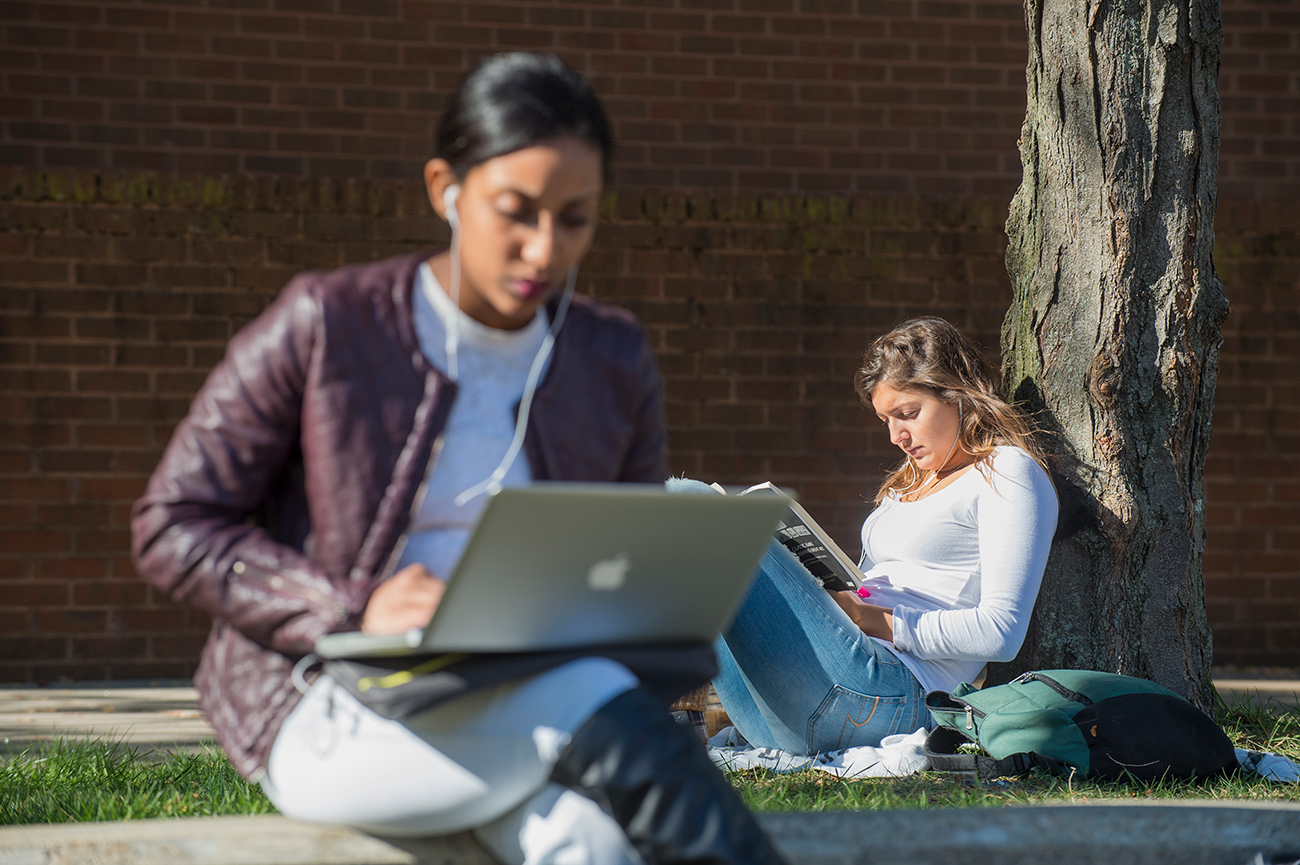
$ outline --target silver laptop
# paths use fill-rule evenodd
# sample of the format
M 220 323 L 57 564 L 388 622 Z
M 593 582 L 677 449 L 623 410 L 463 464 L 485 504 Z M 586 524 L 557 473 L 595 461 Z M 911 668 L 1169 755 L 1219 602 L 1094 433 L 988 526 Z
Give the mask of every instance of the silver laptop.
M 450 652 L 516 652 L 625 644 L 711 641 L 729 624 L 789 503 L 780 497 L 673 494 L 656 485 L 539 483 L 528 487 L 503 489 L 489 500 L 429 625 L 400 635 L 330 634 L 317 641 L 315 653 L 322 658 L 377 657 Z

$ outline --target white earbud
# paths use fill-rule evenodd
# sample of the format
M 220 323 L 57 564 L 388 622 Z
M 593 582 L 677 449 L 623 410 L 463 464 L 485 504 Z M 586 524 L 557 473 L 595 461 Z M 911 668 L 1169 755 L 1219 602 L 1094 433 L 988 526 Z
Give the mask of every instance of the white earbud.
M 443 194 L 444 216 L 451 230 L 450 247 L 450 285 L 446 288 L 454 306 L 459 310 L 460 288 L 460 236 L 458 215 L 456 205 L 459 193 L 458 185 L 452 184 L 446 187 Z M 451 316 L 446 329 L 445 346 L 448 367 L 447 372 L 452 381 L 458 381 L 459 314 Z
M 456 207 L 459 191 L 458 185 L 449 185 L 444 192 L 443 200 L 445 211 L 445 216 L 448 223 L 453 229 L 458 228 L 458 216 Z

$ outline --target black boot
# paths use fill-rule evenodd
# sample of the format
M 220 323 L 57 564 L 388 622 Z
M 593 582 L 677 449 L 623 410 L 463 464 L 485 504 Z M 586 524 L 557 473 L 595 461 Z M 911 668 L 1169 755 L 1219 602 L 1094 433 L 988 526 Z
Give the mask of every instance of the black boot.
M 644 689 L 637 688 L 618 696 L 588 719 L 562 751 L 550 779 L 594 801 L 623 827 L 630 842 L 649 865 L 785 865 L 783 861 L 723 774 L 715 767 L 689 728 L 673 721 L 665 705 Z

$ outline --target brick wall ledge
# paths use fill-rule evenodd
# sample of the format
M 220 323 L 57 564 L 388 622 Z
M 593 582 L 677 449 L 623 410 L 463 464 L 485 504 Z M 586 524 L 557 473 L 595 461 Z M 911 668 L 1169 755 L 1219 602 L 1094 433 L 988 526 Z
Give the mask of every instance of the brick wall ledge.
M 803 865 L 847 865 L 851 863 L 940 861 L 953 865 L 1028 865 L 1044 862 L 1072 865 L 1114 862 L 1136 865 L 1176 861 L 1185 865 L 1245 863 L 1261 852 L 1266 862 L 1281 854 L 1293 857 L 1300 848 L 1300 805 L 1265 803 L 1169 804 L 1107 804 L 835 813 L 765 814 L 759 817 L 789 861 Z M 414 865 L 492 865 L 493 861 L 467 833 L 430 840 L 381 840 L 349 829 L 306 825 L 275 816 L 154 820 L 114 823 L 12 827 L 0 830 L 0 865 L 46 862 L 93 862 L 105 865 Z
M 307 178 L 296 175 L 189 175 L 165 173 L 45 170 L 0 166 L 0 200 L 170 208 L 426 216 L 431 212 L 420 180 L 391 180 Z M 745 194 L 721 190 L 684 191 L 628 190 L 610 189 L 602 202 L 602 216 L 607 219 L 649 219 L 655 222 L 762 222 L 787 225 L 852 224 L 895 228 L 926 225 L 977 230 L 1002 229 L 1010 203 L 1002 199 L 819 195 L 780 193 Z

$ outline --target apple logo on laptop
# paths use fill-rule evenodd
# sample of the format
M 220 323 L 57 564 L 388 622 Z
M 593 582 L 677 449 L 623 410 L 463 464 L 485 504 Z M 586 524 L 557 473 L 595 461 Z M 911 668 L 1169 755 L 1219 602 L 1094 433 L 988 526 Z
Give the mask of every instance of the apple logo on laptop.
M 629 555 L 625 552 L 611 558 L 598 561 L 588 570 L 587 581 L 589 588 L 595 591 L 602 591 L 609 592 L 618 590 L 624 586 L 631 563 Z

